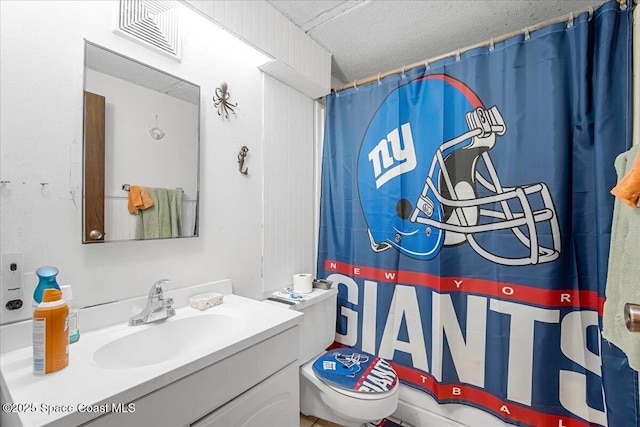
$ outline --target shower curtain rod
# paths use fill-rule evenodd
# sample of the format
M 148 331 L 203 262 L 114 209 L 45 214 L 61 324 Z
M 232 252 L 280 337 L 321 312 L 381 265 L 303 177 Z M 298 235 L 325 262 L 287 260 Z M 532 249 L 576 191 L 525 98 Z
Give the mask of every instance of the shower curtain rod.
M 586 12 L 590 13 L 589 20 L 591 20 L 593 13 L 604 4 L 604 2 L 595 8 L 591 7 L 575 12 L 571 12 L 568 16 L 566 15 L 551 19 L 541 23 L 505 34 L 500 36 L 440 55 L 429 59 L 418 62 L 370 77 L 362 79 L 331 89 L 331 92 L 336 93 L 351 88 L 357 88 L 359 86 L 374 82 L 395 74 L 404 73 L 413 69 L 427 65 L 449 57 L 458 56 L 462 53 L 474 49 L 486 46 L 493 46 L 496 42 L 501 42 L 517 35 L 524 34 L 527 38 L 531 32 L 547 26 L 563 22 L 572 22 L 575 17 Z M 620 7 L 626 7 L 627 0 L 616 0 L 620 5 Z M 633 0 L 636 4 L 638 0 Z

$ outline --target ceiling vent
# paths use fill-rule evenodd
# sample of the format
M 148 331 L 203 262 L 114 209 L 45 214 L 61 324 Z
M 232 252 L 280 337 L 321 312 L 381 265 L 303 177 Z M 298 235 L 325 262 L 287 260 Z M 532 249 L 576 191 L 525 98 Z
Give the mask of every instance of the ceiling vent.
M 177 1 L 131 0 L 120 0 L 117 17 L 114 21 L 115 26 L 114 31 L 118 34 L 151 47 L 175 59 L 180 59 L 180 43 L 178 27 L 178 19 L 179 5 Z

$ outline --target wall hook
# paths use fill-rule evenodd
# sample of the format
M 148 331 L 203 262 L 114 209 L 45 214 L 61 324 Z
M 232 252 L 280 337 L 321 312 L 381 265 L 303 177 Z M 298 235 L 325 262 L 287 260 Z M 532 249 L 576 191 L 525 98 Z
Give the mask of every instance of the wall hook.
M 149 129 L 149 133 L 153 139 L 158 140 L 162 139 L 165 135 L 165 134 L 158 126 L 158 115 L 155 116 L 156 122 L 156 126 L 152 128 Z
M 215 93 L 213 97 L 214 105 L 218 110 L 218 115 L 228 119 L 229 117 L 229 111 L 235 115 L 234 107 L 237 107 L 237 103 L 235 104 L 230 102 L 230 94 L 227 83 L 223 81 L 220 85 L 220 87 L 216 88 Z
M 248 166 L 245 165 L 245 159 L 249 150 L 247 146 L 242 146 L 238 154 L 237 159 L 238 164 L 239 172 L 244 175 L 248 175 Z

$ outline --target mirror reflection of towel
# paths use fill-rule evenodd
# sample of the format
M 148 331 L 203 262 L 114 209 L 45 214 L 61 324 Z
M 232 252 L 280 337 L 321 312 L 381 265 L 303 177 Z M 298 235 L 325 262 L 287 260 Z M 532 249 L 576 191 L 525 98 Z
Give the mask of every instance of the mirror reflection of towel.
M 133 185 L 131 185 L 129 190 L 128 199 L 128 210 L 130 214 L 136 214 L 138 211 L 147 209 L 153 206 L 153 202 L 147 191 L 145 187 Z
M 151 188 L 147 187 L 146 189 L 154 205 L 139 212 L 136 218 L 136 226 L 135 239 L 141 239 L 166 238 L 177 237 L 181 237 L 181 227 L 182 191 L 163 188 Z

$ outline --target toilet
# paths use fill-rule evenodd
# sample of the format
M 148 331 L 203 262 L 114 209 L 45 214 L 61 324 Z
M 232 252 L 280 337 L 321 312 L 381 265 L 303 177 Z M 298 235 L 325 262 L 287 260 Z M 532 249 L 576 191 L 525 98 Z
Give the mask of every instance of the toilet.
M 300 398 L 300 410 L 304 415 L 316 417 L 349 427 L 380 420 L 392 414 L 397 409 L 399 382 L 395 372 L 388 362 L 375 356 L 356 349 L 340 348 L 325 350 L 334 342 L 336 321 L 337 289 L 333 288 L 326 290 L 314 288 L 312 293 L 305 296 L 303 300 L 294 304 L 290 304 L 269 300 L 264 302 L 304 312 L 303 321 L 299 326 Z

